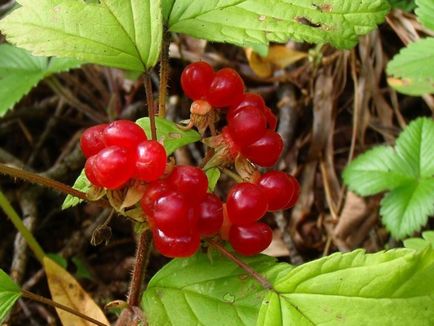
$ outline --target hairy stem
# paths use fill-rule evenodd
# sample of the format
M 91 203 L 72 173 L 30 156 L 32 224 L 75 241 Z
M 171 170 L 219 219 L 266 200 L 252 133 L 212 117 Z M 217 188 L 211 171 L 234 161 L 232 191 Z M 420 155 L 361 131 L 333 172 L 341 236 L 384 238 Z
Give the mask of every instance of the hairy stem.
M 101 326 L 107 326 L 107 325 L 84 314 L 69 307 L 49 299 L 33 293 L 26 290 L 21 290 L 22 295 L 26 298 L 34 301 L 54 307 L 63 310 L 83 319 L 94 324 Z
M 148 108 L 148 114 L 150 121 L 151 135 L 153 140 L 157 140 L 156 128 L 155 119 L 154 102 L 153 98 L 152 83 L 149 73 L 146 73 L 144 77 L 144 83 L 146 95 L 147 104 Z
M 163 39 L 161 48 L 160 65 L 160 74 L 159 97 L 159 117 L 165 118 L 166 112 L 166 106 L 167 88 L 169 73 L 169 55 L 170 35 L 165 27 L 163 34 Z
M 29 230 L 27 229 L 22 220 L 19 216 L 1 190 L 0 192 L 0 206 L 20 233 L 26 241 L 28 245 L 35 255 L 38 260 L 42 263 L 43 257 L 44 259 L 45 254 L 43 250 L 39 244 Z
M 243 262 L 238 258 L 235 256 L 220 244 L 213 240 L 209 239 L 207 240 L 208 244 L 217 250 L 223 255 L 233 262 L 246 272 L 249 275 L 254 279 L 265 289 L 269 290 L 273 289 L 273 287 L 271 283 L 263 276 L 257 272 L 251 267 Z

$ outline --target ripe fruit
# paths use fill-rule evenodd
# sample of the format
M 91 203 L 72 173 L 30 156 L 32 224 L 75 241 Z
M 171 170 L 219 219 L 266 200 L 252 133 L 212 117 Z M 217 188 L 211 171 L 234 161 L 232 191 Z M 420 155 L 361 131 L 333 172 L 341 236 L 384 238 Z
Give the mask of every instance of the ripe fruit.
M 197 203 L 203 199 L 207 191 L 208 187 L 208 180 L 206 174 L 200 168 L 184 165 L 186 166 L 176 166 L 172 172 L 168 179 L 169 184 L 173 187 L 179 192 L 183 194 L 188 201 Z
M 205 62 L 196 62 L 187 66 L 183 71 L 181 75 L 181 85 L 184 92 L 186 96 L 193 100 L 204 99 L 214 77 L 214 70 L 210 65 Z
M 262 110 L 254 106 L 244 106 L 230 110 L 227 115 L 228 127 L 234 141 L 241 147 L 252 143 L 262 137 L 266 130 L 266 120 Z
M 279 171 L 270 171 L 261 176 L 261 177 L 258 181 L 258 185 L 262 188 L 266 196 L 268 203 L 268 211 L 274 211 L 283 209 L 289 205 L 291 200 L 298 195 L 299 188 L 298 183 L 295 178 L 283 172 Z
M 94 167 L 95 163 L 96 155 L 89 157 L 86 161 L 84 170 L 87 178 L 92 184 L 98 187 L 100 187 L 102 186 L 98 181 L 96 178 L 94 170 L 96 168 Z
M 206 96 L 206 100 L 213 106 L 220 108 L 224 107 L 231 106 L 239 102 L 243 94 L 244 90 L 244 82 L 236 71 L 230 68 L 223 68 L 215 73 L 214 79 L 213 79 Z
M 163 146 L 159 142 L 152 140 L 148 141 L 141 142 L 137 147 L 137 155 L 135 177 L 140 180 L 147 181 L 153 181 L 159 178 L 164 172 L 166 165 L 167 158 L 165 150 Z
M 148 216 L 153 216 L 154 212 L 154 206 L 157 199 L 170 192 L 175 190 L 168 184 L 166 180 L 156 180 L 146 186 L 143 196 L 140 203 L 143 210 Z
M 103 133 L 103 140 L 106 146 L 119 146 L 131 150 L 135 151 L 136 147 L 141 143 L 148 139 L 143 129 L 135 123 L 131 121 L 127 120 L 118 120 L 109 124 L 105 129 Z
M 247 106 L 253 106 L 259 108 L 260 110 L 264 110 L 265 108 L 265 103 L 262 97 L 259 95 L 252 93 L 244 93 L 242 97 L 238 103 L 230 108 L 231 109 L 235 109 Z
M 102 138 L 103 133 L 104 129 L 109 125 L 107 124 L 100 124 L 89 128 L 85 130 L 81 136 L 80 140 L 80 144 L 82 151 L 86 158 L 88 158 L 96 154 L 105 147 Z
M 272 240 L 272 232 L 271 228 L 267 225 L 263 223 L 256 223 L 245 226 L 232 225 L 229 234 L 229 241 L 235 251 L 243 255 L 247 256 L 251 256 L 259 253 L 267 248 L 270 244 Z
M 223 221 L 223 206 L 221 201 L 218 197 L 213 194 L 206 194 L 205 198 L 194 208 L 196 214 L 198 218 L 198 230 L 200 234 L 208 236 L 216 234 L 219 230 L 222 225 Z
M 161 230 L 157 228 L 153 230 L 154 245 L 159 252 L 165 256 L 174 258 L 179 257 L 187 257 L 191 256 L 199 249 L 200 243 L 200 237 L 197 232 L 193 232 L 185 234 L 180 236 L 174 237 L 168 235 Z
M 93 160 L 93 171 L 96 181 L 103 187 L 110 189 L 117 189 L 124 185 L 133 175 L 135 158 L 124 148 L 116 146 L 111 146 L 105 148 L 98 153 Z
M 290 180 L 292 184 L 292 188 L 294 189 L 293 194 L 289 201 L 283 209 L 288 209 L 294 206 L 296 203 L 299 197 L 300 191 L 300 185 L 295 177 L 290 176 Z
M 245 183 L 240 183 L 233 186 L 228 194 L 226 203 L 228 216 L 232 223 L 238 225 L 247 225 L 255 222 L 265 215 L 268 205 L 265 195 L 261 187 L 255 184 L 244 182 Z
M 280 156 L 283 149 L 283 142 L 281 136 L 275 132 L 267 129 L 263 136 L 253 143 L 241 149 L 241 153 L 250 160 L 254 163 L 264 167 L 269 167 L 275 164 Z

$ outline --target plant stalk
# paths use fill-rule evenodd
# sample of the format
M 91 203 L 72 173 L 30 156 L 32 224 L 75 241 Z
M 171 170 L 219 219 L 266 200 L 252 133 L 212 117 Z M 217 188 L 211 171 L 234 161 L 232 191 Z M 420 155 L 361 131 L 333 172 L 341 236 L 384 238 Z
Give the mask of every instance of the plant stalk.
M 165 27 L 163 33 L 163 39 L 161 48 L 160 63 L 160 74 L 159 97 L 159 117 L 165 118 L 166 114 L 166 103 L 167 91 L 169 72 L 169 55 L 170 35 Z
M 148 111 L 148 115 L 150 120 L 150 124 L 152 140 L 157 140 L 156 128 L 155 119 L 154 102 L 153 98 L 152 83 L 149 73 L 144 74 L 144 84 L 145 88 L 146 96 Z

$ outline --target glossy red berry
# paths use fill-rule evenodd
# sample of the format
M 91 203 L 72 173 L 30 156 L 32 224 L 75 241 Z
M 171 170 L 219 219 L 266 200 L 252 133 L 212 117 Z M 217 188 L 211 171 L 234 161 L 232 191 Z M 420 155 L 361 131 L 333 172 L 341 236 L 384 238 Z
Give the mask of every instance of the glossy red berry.
M 193 100 L 204 99 L 214 77 L 214 70 L 210 65 L 205 62 L 196 62 L 187 66 L 183 71 L 181 75 L 181 85 L 184 92 L 186 96 Z
M 103 132 L 108 125 L 109 124 L 101 124 L 89 128 L 85 130 L 81 136 L 80 140 L 80 144 L 82 151 L 86 158 L 88 158 L 96 154 L 105 147 L 104 143 L 102 138 Z
M 229 110 L 227 115 L 228 127 L 234 141 L 241 147 L 248 145 L 254 142 L 264 135 L 266 128 L 266 120 L 262 110 L 254 106 L 245 106 Z
M 166 165 L 167 158 L 165 150 L 163 146 L 159 142 L 152 140 L 141 142 L 137 147 L 137 155 L 135 177 L 137 179 L 149 182 L 158 179 L 164 172 Z
M 131 121 L 127 120 L 118 120 L 109 124 L 105 129 L 103 133 L 103 140 L 106 146 L 117 146 L 125 148 L 129 150 L 135 151 L 137 146 L 141 143 L 148 139 L 143 129 L 135 123 Z
M 252 106 L 256 107 L 261 110 L 264 110 L 266 105 L 262 97 L 259 95 L 252 93 L 244 93 L 239 102 L 235 105 L 230 108 L 230 109 L 234 109 L 243 107 L 248 106 Z
M 220 229 L 222 225 L 223 221 L 223 206 L 221 201 L 218 197 L 213 194 L 207 194 L 203 200 L 195 207 L 195 209 L 198 219 L 197 225 L 199 233 L 202 235 L 208 236 L 216 234 Z
M 265 134 L 255 142 L 241 149 L 241 153 L 250 160 L 254 163 L 264 167 L 268 167 L 272 166 L 276 163 L 280 156 L 282 152 L 283 148 L 283 142 L 281 136 L 275 132 L 270 130 L 266 130 Z
M 239 102 L 242 97 L 244 90 L 244 85 L 243 81 L 239 75 L 236 71 L 230 68 L 224 68 L 218 71 L 217 71 L 207 93 L 206 99 L 212 106 L 220 108 L 234 105 Z
M 176 189 L 185 196 L 185 198 L 191 202 L 197 203 L 203 199 L 208 189 L 208 180 L 206 174 L 199 168 L 192 166 L 176 166 L 168 178 L 168 182 Z
M 265 107 L 263 111 L 267 121 L 267 127 L 272 130 L 274 131 L 276 129 L 277 125 L 277 118 L 274 113 L 273 113 L 269 107 Z
M 170 192 L 173 192 L 174 190 L 167 182 L 166 180 L 156 180 L 156 181 L 149 183 L 146 187 L 142 198 L 140 202 L 142 208 L 145 213 L 149 216 L 153 216 L 155 203 L 157 199 Z
M 229 241 L 234 250 L 239 253 L 246 256 L 250 256 L 258 254 L 267 248 L 270 244 L 272 240 L 272 231 L 270 227 L 266 224 L 262 223 L 255 223 L 246 226 L 242 226 L 232 225 L 229 234 Z
M 268 203 L 268 210 L 271 211 L 282 210 L 289 204 L 291 200 L 294 196 L 299 190 L 298 183 L 294 183 L 293 179 L 295 178 L 283 172 L 279 171 L 270 171 L 261 176 L 261 177 L 258 181 L 259 186 L 263 189 L 267 199 Z
M 108 189 L 117 189 L 123 186 L 133 175 L 134 171 L 135 157 L 132 156 L 131 153 L 124 148 L 116 146 L 112 146 L 104 148 L 95 157 L 93 166 L 94 176 L 100 185 Z
M 87 178 L 93 185 L 98 187 L 102 187 L 102 186 L 98 181 L 96 178 L 94 170 L 95 170 L 95 163 L 96 155 L 89 157 L 86 161 L 84 170 Z
M 192 256 L 199 249 L 200 245 L 200 237 L 197 232 L 193 232 L 183 235 L 175 237 L 170 236 L 158 229 L 153 229 L 153 236 L 155 248 L 162 254 L 165 256 L 173 258 L 186 257 Z
M 228 216 L 232 223 L 238 225 L 247 225 L 255 222 L 264 216 L 267 210 L 268 206 L 267 200 L 261 187 L 256 184 L 244 182 L 245 183 L 239 183 L 231 188 L 228 194 L 226 203 Z
M 296 178 L 292 176 L 289 176 L 292 184 L 293 194 L 289 201 L 283 209 L 288 209 L 294 206 L 296 203 L 299 197 L 300 193 L 300 185 Z

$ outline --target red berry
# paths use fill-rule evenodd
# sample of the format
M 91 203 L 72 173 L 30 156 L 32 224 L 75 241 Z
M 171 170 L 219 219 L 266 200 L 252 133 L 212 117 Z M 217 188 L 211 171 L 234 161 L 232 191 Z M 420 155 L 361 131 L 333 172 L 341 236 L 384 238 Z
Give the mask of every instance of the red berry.
M 283 209 L 285 210 L 290 208 L 294 206 L 296 203 L 299 197 L 300 191 L 300 185 L 295 177 L 291 176 L 289 176 L 292 184 L 292 188 L 294 189 L 293 194 L 289 201 Z
M 265 103 L 262 97 L 259 95 L 252 93 L 244 93 L 242 97 L 239 102 L 235 105 L 230 108 L 233 109 L 239 108 L 243 107 L 248 106 L 253 106 L 259 108 L 260 110 L 264 110 L 265 108 Z
M 272 130 L 275 130 L 277 126 L 277 118 L 274 114 L 269 107 L 265 107 L 263 111 L 267 121 L 267 127 Z
M 127 183 L 132 176 L 134 171 L 134 157 L 124 148 L 116 146 L 110 146 L 102 150 L 95 156 L 94 163 L 94 174 L 96 179 L 100 185 L 108 189 L 117 189 L 121 187 L 126 183 Z
M 135 150 L 139 143 L 141 143 L 147 140 L 147 137 L 144 131 L 140 126 L 133 122 L 128 120 L 118 120 L 109 124 L 104 131 L 103 135 L 103 139 L 106 146 L 118 146 L 123 147 L 129 150 Z
M 289 204 L 291 200 L 298 191 L 299 187 L 293 181 L 295 178 L 283 172 L 279 171 L 270 171 L 261 176 L 261 177 L 258 181 L 258 183 L 264 191 L 268 201 L 268 211 L 274 211 L 283 209 Z
M 266 129 L 266 120 L 262 110 L 254 106 L 245 106 L 238 108 L 229 110 L 227 115 L 228 127 L 234 141 L 241 147 L 248 145 L 254 142 L 260 138 L 265 133 Z
M 232 223 L 229 218 L 228 215 L 227 210 L 227 206 L 224 202 L 223 205 L 223 222 L 219 232 L 221 238 L 224 240 L 228 241 L 229 237 L 229 232 L 232 225 Z
M 95 170 L 95 166 L 94 168 L 95 163 L 96 155 L 89 157 L 86 161 L 84 170 L 87 178 L 93 185 L 98 187 L 102 187 L 102 186 L 98 181 L 96 178 L 94 170 Z
M 210 65 L 205 62 L 196 62 L 187 66 L 183 71 L 181 75 L 181 85 L 184 92 L 186 96 L 193 100 L 204 99 L 214 77 L 214 70 Z
M 158 179 L 164 172 L 166 165 L 167 158 L 165 150 L 163 146 L 158 142 L 153 140 L 149 140 L 141 143 L 137 146 L 137 156 L 135 178 L 145 181 L 149 182 Z
M 195 207 L 196 214 L 198 217 L 198 230 L 201 235 L 209 236 L 217 233 L 222 225 L 223 221 L 223 208 L 221 200 L 213 194 L 207 194 L 205 198 Z
M 89 128 L 85 130 L 81 136 L 80 141 L 80 145 L 84 155 L 88 158 L 96 154 L 105 147 L 102 138 L 103 133 L 104 129 L 109 125 L 107 124 L 100 124 Z
M 206 174 L 199 168 L 192 166 L 176 166 L 173 170 L 171 174 L 168 178 L 168 182 L 176 189 L 185 196 L 185 198 L 191 202 L 197 203 L 203 199 L 208 189 L 208 180 Z
M 239 75 L 236 71 L 230 68 L 224 68 L 218 71 L 217 71 L 207 93 L 206 99 L 212 106 L 219 107 L 224 107 L 231 106 L 239 102 L 243 94 L 244 90 L 244 85 L 243 81 Z
M 232 225 L 229 234 L 229 241 L 234 250 L 239 253 L 246 256 L 250 256 L 258 254 L 267 248 L 270 244 L 272 240 L 272 231 L 270 227 L 266 224 L 262 223 L 255 223 L 246 226 L 242 226 Z
M 261 187 L 255 184 L 244 182 L 245 183 L 240 183 L 233 186 L 228 194 L 226 203 L 227 207 L 228 217 L 233 224 L 240 225 L 247 225 L 255 222 L 264 216 L 267 210 L 268 206 L 266 197 Z
M 159 252 L 165 256 L 174 258 L 181 257 L 187 257 L 191 256 L 199 249 L 200 245 L 200 235 L 196 232 L 192 232 L 188 234 L 175 237 L 170 236 L 158 229 L 154 229 L 153 232 L 154 245 Z
M 275 132 L 271 130 L 266 130 L 265 134 L 255 142 L 241 149 L 241 153 L 250 160 L 255 163 L 259 165 L 264 167 L 268 167 L 272 166 L 276 163 L 280 156 L 283 149 L 283 142 L 281 136 Z
M 166 180 L 156 180 L 146 186 L 143 196 L 140 203 L 143 210 L 149 217 L 153 216 L 154 212 L 154 206 L 157 199 L 170 192 L 173 192 L 174 190 L 167 182 Z

